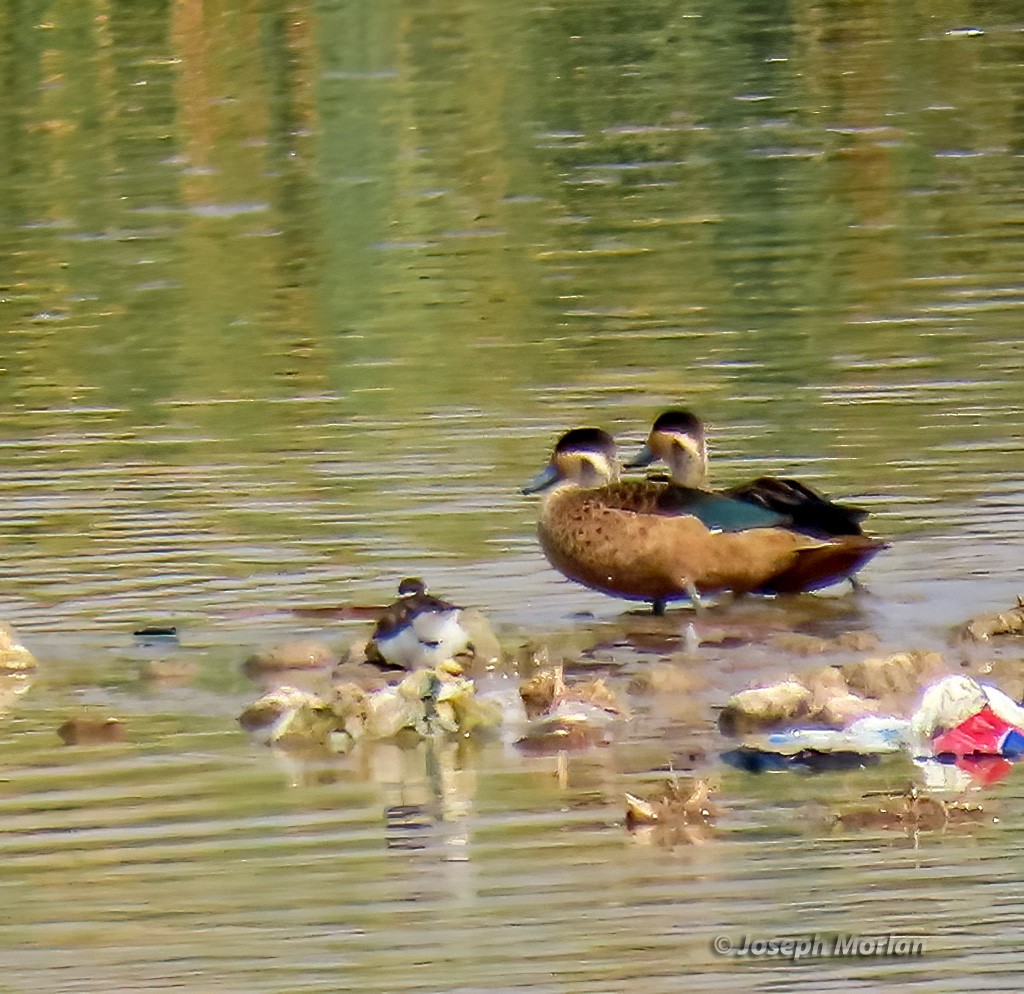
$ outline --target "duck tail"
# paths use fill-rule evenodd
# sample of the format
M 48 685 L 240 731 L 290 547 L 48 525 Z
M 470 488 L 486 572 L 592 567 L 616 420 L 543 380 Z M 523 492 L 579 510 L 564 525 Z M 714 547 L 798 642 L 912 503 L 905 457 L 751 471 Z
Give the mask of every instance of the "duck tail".
M 864 536 L 842 536 L 826 543 L 799 550 L 793 563 L 761 588 L 759 592 L 777 594 L 807 592 L 820 589 L 850 577 L 868 563 L 878 552 L 887 547 L 887 543 Z

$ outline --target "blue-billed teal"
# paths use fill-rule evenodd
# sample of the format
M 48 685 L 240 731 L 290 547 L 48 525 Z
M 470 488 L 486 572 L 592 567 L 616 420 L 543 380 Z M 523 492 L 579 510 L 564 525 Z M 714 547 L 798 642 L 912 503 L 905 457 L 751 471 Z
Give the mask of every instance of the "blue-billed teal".
M 865 535 L 860 523 L 869 513 L 858 507 L 837 503 L 795 479 L 763 476 L 743 484 L 719 491 L 723 495 L 779 513 L 789 519 L 789 527 L 819 537 L 832 537 L 848 535 Z M 668 466 L 672 482 L 686 488 L 708 490 L 708 460 L 705 428 L 700 419 L 688 411 L 670 409 L 657 418 L 641 451 L 624 465 L 628 468 L 646 467 L 659 458 Z
M 884 544 L 861 535 L 817 536 L 796 529 L 788 515 L 752 502 L 687 484 L 646 480 L 619 481 L 616 445 L 610 435 L 597 428 L 576 428 L 561 436 L 547 466 L 522 489 L 526 494 L 547 490 L 538 521 L 539 542 L 549 562 L 565 576 L 584 585 L 620 598 L 648 601 L 659 614 L 666 602 L 720 591 L 774 593 L 814 590 L 837 582 L 861 567 Z M 703 445 L 699 441 L 690 446 L 690 459 L 698 459 Z

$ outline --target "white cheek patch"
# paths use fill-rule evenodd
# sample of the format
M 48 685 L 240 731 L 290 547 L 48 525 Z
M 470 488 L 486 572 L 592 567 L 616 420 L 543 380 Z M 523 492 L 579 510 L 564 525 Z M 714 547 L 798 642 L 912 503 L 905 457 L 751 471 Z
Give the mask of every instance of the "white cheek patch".
M 580 459 L 586 468 L 587 483 L 592 484 L 606 482 L 613 478 L 613 470 L 607 458 L 601 453 L 581 453 Z

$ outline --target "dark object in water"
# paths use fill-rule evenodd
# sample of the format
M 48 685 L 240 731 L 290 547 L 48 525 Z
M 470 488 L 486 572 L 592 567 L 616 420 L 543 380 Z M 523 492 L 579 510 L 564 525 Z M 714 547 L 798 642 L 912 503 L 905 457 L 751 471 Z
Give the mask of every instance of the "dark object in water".
M 877 765 L 882 756 L 848 751 L 824 752 L 807 748 L 791 754 L 767 752 L 749 747 L 742 747 L 721 753 L 723 761 L 734 768 L 751 773 L 760 773 L 787 770 L 800 770 L 811 773 L 818 773 L 858 769 Z
M 385 830 L 386 845 L 388 849 L 405 850 L 421 850 L 426 848 L 430 840 L 430 833 L 435 827 L 434 820 L 426 806 L 418 804 L 398 804 L 389 806 L 385 810 L 386 825 Z
M 145 626 L 134 631 L 133 635 L 139 645 L 149 645 L 169 642 L 178 643 L 178 631 L 176 626 L 157 626 Z

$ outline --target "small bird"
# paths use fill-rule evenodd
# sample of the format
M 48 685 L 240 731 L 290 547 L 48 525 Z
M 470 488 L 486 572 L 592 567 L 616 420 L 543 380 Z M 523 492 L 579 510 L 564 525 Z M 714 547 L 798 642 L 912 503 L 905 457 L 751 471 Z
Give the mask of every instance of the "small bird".
M 819 537 L 865 535 L 860 523 L 869 515 L 865 509 L 834 502 L 796 479 L 762 476 L 744 484 L 718 491 L 721 495 L 761 507 L 784 516 L 792 529 Z M 685 410 L 669 410 L 657 417 L 642 450 L 624 465 L 628 468 L 646 467 L 659 458 L 668 466 L 672 482 L 683 487 L 708 490 L 708 459 L 705 429 L 699 418 Z
M 667 602 L 721 591 L 773 593 L 813 590 L 841 580 L 862 566 L 884 543 L 861 536 L 816 537 L 793 528 L 789 516 L 757 504 L 694 486 L 650 480 L 618 481 L 617 447 L 611 436 L 597 428 L 576 428 L 565 433 L 557 442 L 548 465 L 523 488 L 524 495 L 548 490 L 539 512 L 538 537 L 547 560 L 567 578 L 617 597 L 651 602 L 655 613 L 662 613 Z
M 430 595 L 421 578 L 407 577 L 399 583 L 397 600 L 387 607 L 376 625 L 367 648 L 367 657 L 379 664 L 394 668 L 409 669 L 435 666 L 471 649 L 469 635 L 460 623 L 460 607 Z

